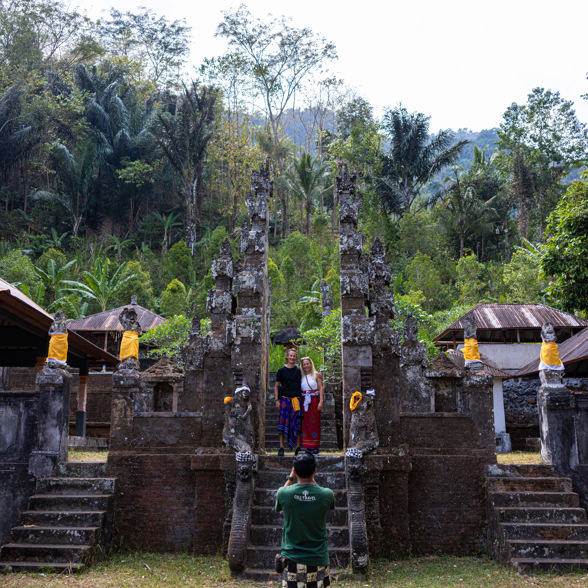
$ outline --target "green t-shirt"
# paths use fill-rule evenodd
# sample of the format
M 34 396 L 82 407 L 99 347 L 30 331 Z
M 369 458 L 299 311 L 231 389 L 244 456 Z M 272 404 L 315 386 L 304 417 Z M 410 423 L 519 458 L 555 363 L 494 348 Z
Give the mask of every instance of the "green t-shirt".
M 328 543 L 328 536 L 326 526 L 326 517 L 329 510 L 335 507 L 333 490 L 313 484 L 292 484 L 294 485 L 279 488 L 277 492 L 275 510 L 284 512 L 284 526 L 282 536 L 282 554 L 293 562 L 307 565 L 320 566 L 329 566 Z

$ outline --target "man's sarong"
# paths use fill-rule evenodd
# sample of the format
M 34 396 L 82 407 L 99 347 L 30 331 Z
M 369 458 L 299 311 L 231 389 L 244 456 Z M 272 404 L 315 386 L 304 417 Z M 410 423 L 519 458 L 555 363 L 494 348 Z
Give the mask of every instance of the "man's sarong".
M 302 586 L 308 588 L 326 588 L 330 586 L 329 566 L 312 566 L 293 562 L 289 562 L 287 566 L 282 573 L 282 588 L 301 588 Z
M 295 448 L 298 436 L 302 432 L 300 413 L 295 411 L 292 405 L 292 399 L 287 397 L 282 397 L 280 407 L 278 427 L 278 433 L 285 435 L 288 440 L 288 444 L 290 448 Z
M 310 398 L 310 403 L 307 410 L 303 412 L 302 425 L 302 444 L 303 448 L 320 449 L 321 411 L 318 411 L 319 397 L 317 392 L 317 395 Z

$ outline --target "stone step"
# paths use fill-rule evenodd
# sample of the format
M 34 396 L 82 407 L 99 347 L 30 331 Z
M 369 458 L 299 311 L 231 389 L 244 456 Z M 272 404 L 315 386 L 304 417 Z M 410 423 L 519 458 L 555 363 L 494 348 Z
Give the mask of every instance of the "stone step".
M 579 506 L 579 498 L 578 494 L 571 492 L 489 492 L 488 495 L 491 505 L 496 506 L 558 506 L 575 507 Z
M 283 516 L 281 512 L 276 512 L 273 507 L 268 507 L 256 506 L 252 508 L 251 525 L 260 525 L 265 526 L 270 525 L 277 526 L 281 528 L 283 524 Z M 342 527 L 347 525 L 347 508 L 337 508 L 328 512 L 326 522 L 327 520 L 327 525 L 338 526 Z
M 45 562 L 41 561 L 35 562 L 28 562 L 22 561 L 18 562 L 14 561 L 0 561 L 0 570 L 16 573 L 21 572 L 43 572 L 47 570 L 58 572 L 73 571 L 78 571 L 86 568 L 85 564 L 81 563 L 65 562 Z
M 277 489 L 256 488 L 254 496 L 254 505 L 259 506 L 267 506 L 272 507 L 275 505 Z M 346 490 L 341 489 L 339 490 L 334 490 L 335 503 L 336 507 L 347 507 L 347 494 Z
M 69 462 L 60 462 L 57 466 L 57 474 L 62 477 L 93 478 L 107 477 L 107 461 L 83 462 Z
M 287 476 L 292 469 L 285 471 L 268 471 L 266 470 L 258 471 L 257 478 L 257 487 L 268 489 L 276 489 L 284 485 Z M 333 490 L 338 489 L 344 489 L 346 486 L 345 473 L 326 472 L 315 474 L 315 481 L 321 486 L 329 488 Z
M 583 570 L 588 570 L 588 559 L 551 558 L 512 558 L 511 565 L 520 573 L 526 573 L 538 571 L 544 572 L 559 573 L 577 572 Z
M 588 541 L 559 540 L 521 539 L 508 539 L 507 544 L 509 548 L 511 558 L 528 558 L 539 559 L 543 558 L 550 559 L 558 558 L 575 559 L 582 559 L 586 558 L 588 563 Z
M 36 486 L 36 494 L 58 494 L 63 495 L 74 494 L 79 494 L 83 491 L 84 494 L 114 494 L 116 478 L 76 478 L 46 477 L 38 480 Z
M 258 462 L 258 470 L 280 471 L 285 474 L 291 471 L 292 466 L 293 452 L 282 457 L 280 457 L 274 454 L 270 455 L 261 456 Z M 345 469 L 344 457 L 342 453 L 336 454 L 327 454 L 317 456 L 317 470 L 322 473 L 329 472 L 336 472 L 343 473 Z
M 546 539 L 569 540 L 575 541 L 577 540 L 588 541 L 588 524 L 543 523 L 500 523 L 500 526 L 508 539 Z
M 487 479 L 487 484 L 490 492 L 496 492 L 500 491 L 509 492 L 572 492 L 572 484 L 571 479 L 562 477 L 492 477 Z
M 29 510 L 54 511 L 67 511 L 71 512 L 84 511 L 106 511 L 110 502 L 112 501 L 112 494 L 69 494 L 65 495 L 55 494 L 41 494 L 39 495 L 33 495 L 29 500 Z
M 250 546 L 274 546 L 278 551 L 281 544 L 282 534 L 282 527 L 273 525 L 252 525 L 250 528 Z M 329 549 L 337 547 L 348 547 L 349 543 L 349 531 L 347 526 L 340 527 L 332 526 L 327 526 Z
M 72 545 L 44 544 L 8 543 L 3 546 L 0 558 L 0 567 L 7 565 L 8 562 L 58 562 L 65 563 L 69 562 L 78 563 L 82 563 L 91 554 L 91 546 L 87 545 Z
M 18 543 L 31 544 L 81 545 L 91 545 L 95 544 L 100 531 L 100 527 L 45 527 L 28 525 L 24 526 L 14 527 L 11 532 L 11 541 L 14 545 Z
M 34 525 L 42 527 L 61 526 L 86 527 L 101 526 L 105 515 L 105 511 L 94 510 L 84 511 L 56 511 L 29 510 L 21 513 L 21 525 Z
M 247 552 L 247 564 L 250 568 L 263 569 L 273 569 L 276 553 L 280 552 L 279 548 L 271 547 L 249 546 Z M 331 562 L 331 567 L 341 568 L 349 565 L 350 558 L 349 555 L 349 548 L 334 548 L 329 550 L 329 554 Z
M 517 477 L 521 476 L 526 477 L 549 477 L 553 476 L 553 470 L 551 464 L 494 464 L 487 467 L 487 477 L 504 477 L 508 476 Z
M 552 523 L 581 524 L 587 524 L 586 512 L 583 508 L 565 507 L 560 508 L 554 507 L 495 507 L 494 512 L 499 522 L 503 522 Z

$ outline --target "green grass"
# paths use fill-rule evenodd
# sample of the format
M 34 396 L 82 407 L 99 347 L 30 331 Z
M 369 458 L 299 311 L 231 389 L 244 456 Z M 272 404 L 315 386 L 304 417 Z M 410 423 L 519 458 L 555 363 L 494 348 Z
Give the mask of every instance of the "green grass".
M 272 586 L 276 588 L 279 584 L 262 584 L 231 578 L 227 563 L 220 556 L 194 557 L 185 554 L 180 555 L 139 553 L 115 554 L 104 562 L 82 573 L 69 574 L 11 574 L 0 576 L 0 584 L 5 588 L 21 587 L 124 588 L 146 587 L 151 588 L 194 586 L 211 587 L 220 586 L 228 588 Z M 535 586 L 569 587 L 586 586 L 588 574 L 520 576 L 510 569 L 484 558 L 466 557 L 444 557 L 436 556 L 394 561 L 377 560 L 371 564 L 368 576 L 364 579 L 333 581 L 334 586 L 350 588 L 401 586 L 436 588 L 462 586 L 513 588 Z
M 540 452 L 529 452 L 515 451 L 515 452 L 504 454 L 497 454 L 497 459 L 498 463 L 503 464 L 540 464 Z
M 68 461 L 80 461 L 84 462 L 107 461 L 108 451 L 91 451 L 69 450 L 68 453 Z

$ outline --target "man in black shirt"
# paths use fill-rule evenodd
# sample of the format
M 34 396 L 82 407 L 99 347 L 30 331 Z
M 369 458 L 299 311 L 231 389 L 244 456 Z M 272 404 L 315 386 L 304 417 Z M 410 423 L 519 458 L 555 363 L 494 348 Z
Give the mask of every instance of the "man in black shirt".
M 278 428 L 280 443 L 280 447 L 278 455 L 284 455 L 284 437 L 288 437 L 288 443 L 289 447 L 295 450 L 300 444 L 302 426 L 300 409 L 301 387 L 301 380 L 302 376 L 300 368 L 296 365 L 297 355 L 297 351 L 293 348 L 288 350 L 286 357 L 287 364 L 278 370 L 274 390 L 274 394 L 276 405 L 280 412 Z M 278 395 L 280 384 L 282 388 L 282 398 L 280 402 Z

